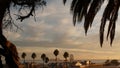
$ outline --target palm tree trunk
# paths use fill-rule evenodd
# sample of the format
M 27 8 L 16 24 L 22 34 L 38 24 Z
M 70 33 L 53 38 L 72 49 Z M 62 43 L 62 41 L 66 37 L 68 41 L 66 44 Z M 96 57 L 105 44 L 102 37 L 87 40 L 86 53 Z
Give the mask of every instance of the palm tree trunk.
M 43 62 L 43 68 L 44 68 L 44 60 Z
M 66 68 L 68 68 L 67 65 L 67 58 L 65 58 L 65 60 Z
M 25 57 L 24 59 L 24 65 L 25 63 Z
M 57 55 L 56 58 L 56 68 L 58 68 L 57 63 Z
M 34 60 L 33 58 L 33 62 L 34 64 Z

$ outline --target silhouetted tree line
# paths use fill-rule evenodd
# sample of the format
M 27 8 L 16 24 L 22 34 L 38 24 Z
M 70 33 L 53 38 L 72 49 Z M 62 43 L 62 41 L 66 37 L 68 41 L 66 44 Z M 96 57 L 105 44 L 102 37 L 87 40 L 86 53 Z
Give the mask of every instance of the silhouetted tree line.
M 47 64 L 48 63 L 50 59 L 47 57 L 45 53 L 42 53 L 41 56 L 41 58 L 43 62 L 43 68 L 45 67 L 45 62 Z M 59 54 L 59 50 L 57 49 L 55 49 L 53 53 L 55 55 L 56 67 L 57 68 L 58 68 L 57 64 L 58 60 L 57 61 L 58 58 L 57 57 Z M 69 53 L 68 52 L 64 52 L 63 57 L 66 59 L 64 60 L 66 64 L 67 64 L 68 59 L 67 58 L 69 57 Z M 27 55 L 24 51 L 21 55 L 21 57 L 23 60 L 23 64 L 27 63 L 26 62 L 25 58 L 26 58 Z M 35 52 L 34 51 L 31 55 L 32 60 L 33 58 L 33 64 L 34 62 L 34 61 L 37 56 Z M 66 66 L 67 66 L 67 65 L 66 65 Z

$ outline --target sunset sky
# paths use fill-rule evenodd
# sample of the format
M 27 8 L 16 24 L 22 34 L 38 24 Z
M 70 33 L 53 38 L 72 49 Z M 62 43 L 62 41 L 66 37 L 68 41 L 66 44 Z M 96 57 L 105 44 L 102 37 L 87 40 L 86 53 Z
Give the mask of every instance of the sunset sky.
M 14 31 L 5 30 L 4 32 L 7 38 L 15 44 L 17 48 L 20 55 L 21 55 L 22 52 L 26 52 L 27 53 L 27 57 L 28 59 L 31 58 L 31 53 L 35 52 L 37 55 L 37 59 L 40 59 L 40 55 L 43 53 L 45 53 L 48 57 L 53 58 L 54 58 L 53 52 L 56 48 L 57 49 L 61 52 L 60 53 L 58 57 L 61 59 L 64 59 L 62 55 L 66 50 L 69 54 L 73 54 L 75 59 L 112 59 L 110 58 L 120 59 L 120 33 L 119 28 L 120 30 L 120 23 L 119 25 L 120 19 L 119 17 L 117 21 L 117 25 L 115 39 L 113 43 L 113 44 L 112 48 L 109 43 L 109 39 L 108 41 L 106 41 L 106 37 L 102 48 L 100 47 L 99 38 L 99 31 L 100 21 L 104 8 L 104 7 L 107 3 L 106 1 L 97 15 L 91 28 L 89 29 L 88 34 L 86 37 L 85 34 L 83 26 L 83 22 L 82 22 L 74 27 L 73 24 L 72 19 L 72 15 L 70 12 L 70 4 L 71 0 L 68 0 L 68 1 L 64 7 L 62 0 L 47 0 L 47 6 L 42 9 L 38 8 L 36 11 L 36 20 L 35 22 L 34 17 L 30 17 L 30 18 L 25 20 L 22 22 L 16 21 L 17 24 L 21 27 L 23 31 L 13 32 Z M 14 11 L 13 14 L 14 16 Z M 120 17 L 120 13 L 119 16 Z

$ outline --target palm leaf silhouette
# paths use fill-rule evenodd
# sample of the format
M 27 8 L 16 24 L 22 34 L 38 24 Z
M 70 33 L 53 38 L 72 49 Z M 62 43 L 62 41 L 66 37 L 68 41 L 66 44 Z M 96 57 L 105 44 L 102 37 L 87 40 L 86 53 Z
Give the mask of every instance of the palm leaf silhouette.
M 67 0 L 63 0 L 64 6 Z
M 77 22 L 81 22 L 84 18 L 84 24 L 85 34 L 87 34 L 87 32 L 90 26 L 91 28 L 93 21 L 96 16 L 96 15 L 101 8 L 101 7 L 105 0 L 72 0 L 71 6 L 70 10 L 73 15 L 73 25 L 76 25 Z M 120 0 L 108 0 L 107 6 L 105 7 L 102 18 L 101 19 L 100 32 L 99 30 L 100 34 L 100 42 L 101 48 L 104 40 L 104 31 L 106 24 L 107 20 L 109 22 L 107 35 L 107 39 L 110 38 L 110 42 L 111 46 L 113 41 L 114 40 L 115 32 L 116 25 L 116 21 L 118 17 L 118 12 L 120 5 Z

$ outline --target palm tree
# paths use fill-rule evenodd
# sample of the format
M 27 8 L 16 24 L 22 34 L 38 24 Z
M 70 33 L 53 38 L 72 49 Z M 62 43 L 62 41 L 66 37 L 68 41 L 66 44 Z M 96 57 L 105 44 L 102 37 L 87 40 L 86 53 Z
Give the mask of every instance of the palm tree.
M 57 57 L 59 53 L 59 50 L 57 48 L 56 51 L 55 49 L 53 53 L 56 57 L 56 63 L 57 61 Z
M 96 15 L 101 8 L 102 4 L 106 1 L 104 0 L 72 0 L 71 6 L 70 10 L 73 15 L 73 24 L 76 25 L 77 21 L 80 22 L 84 19 L 85 20 L 84 23 L 85 34 L 87 34 L 88 29 L 92 26 L 93 21 Z M 100 32 L 99 30 L 100 34 L 100 40 L 101 48 L 104 40 L 104 31 L 106 24 L 107 21 L 109 21 L 107 36 L 107 40 L 109 36 L 110 38 L 110 42 L 111 46 L 113 41 L 114 40 L 115 32 L 116 25 L 116 21 L 118 17 L 118 13 L 120 5 L 120 0 L 108 0 L 108 3 L 105 9 L 104 10 L 103 15 L 101 19 Z M 65 4 L 67 0 L 63 0 L 64 4 Z
M 47 56 L 45 59 L 45 63 L 48 63 L 49 62 L 49 58 Z
M 56 68 L 57 66 L 57 57 L 59 53 L 59 50 L 57 48 L 56 51 L 55 49 L 53 53 L 56 57 Z
M 66 68 L 68 68 L 67 65 L 67 58 L 69 57 L 69 53 L 68 52 L 64 52 L 63 56 L 65 59 Z
M 67 62 L 67 58 L 69 57 L 69 53 L 68 52 L 64 52 L 63 57 L 64 57 L 66 62 Z
M 2 48 L 3 49 L 0 49 L 1 51 L 0 51 L 2 56 L 6 57 L 5 58 L 5 60 L 7 64 L 10 68 L 19 68 L 19 62 L 20 64 L 18 57 L 19 59 L 18 53 L 17 55 L 17 51 L 16 49 L 14 44 L 14 46 L 15 50 L 10 48 L 11 47 L 7 46 L 7 42 L 8 42 L 7 38 L 4 36 L 3 32 L 3 28 L 6 28 L 11 29 L 12 26 L 14 26 L 18 29 L 19 27 L 14 24 L 16 23 L 14 23 L 12 18 L 11 15 L 10 10 L 11 12 L 10 7 L 14 7 L 18 6 L 20 7 L 16 9 L 20 10 L 17 12 L 19 13 L 15 15 L 19 17 L 17 19 L 21 20 L 22 21 L 27 18 L 29 18 L 29 17 L 34 15 L 35 11 L 35 8 L 38 6 L 42 7 L 46 5 L 46 1 L 44 0 L 0 0 L 0 44 Z M 30 9 L 30 12 L 26 13 L 26 15 L 20 15 L 22 14 L 19 14 L 23 12 L 21 11 L 25 9 Z M 2 51 L 3 51 L 5 52 L 1 52 Z M 12 42 L 11 44 L 13 44 Z
M 44 64 L 46 56 L 47 55 L 43 53 L 41 56 L 41 58 L 43 61 L 43 68 L 44 68 Z
M 47 64 L 49 62 L 49 58 L 47 56 L 45 59 L 45 63 Z
M 25 64 L 25 60 L 26 54 L 24 51 L 21 56 L 23 59 Z
M 36 57 L 36 53 L 32 53 L 31 58 L 32 56 L 33 62 L 33 64 Z

